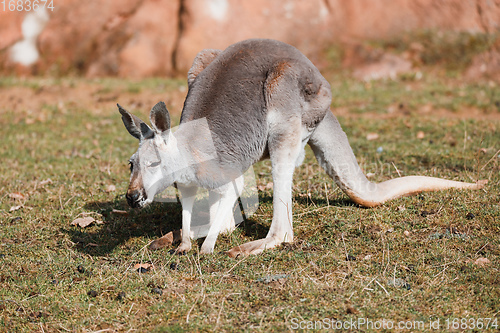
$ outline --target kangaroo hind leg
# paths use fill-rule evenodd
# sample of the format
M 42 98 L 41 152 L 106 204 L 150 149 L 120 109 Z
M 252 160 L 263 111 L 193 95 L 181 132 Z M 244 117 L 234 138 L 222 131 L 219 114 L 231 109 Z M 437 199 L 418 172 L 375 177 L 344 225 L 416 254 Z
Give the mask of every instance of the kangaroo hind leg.
M 258 254 L 267 249 L 273 248 L 284 242 L 293 242 L 292 197 L 292 188 L 293 174 L 295 167 L 296 161 L 299 156 L 302 149 L 301 140 L 301 120 L 298 116 L 288 120 L 285 124 L 281 124 L 282 130 L 271 135 L 268 143 L 270 156 L 272 164 L 273 190 L 273 218 L 269 232 L 265 238 L 243 244 L 232 249 L 227 252 L 229 256 L 234 257 L 241 255 Z

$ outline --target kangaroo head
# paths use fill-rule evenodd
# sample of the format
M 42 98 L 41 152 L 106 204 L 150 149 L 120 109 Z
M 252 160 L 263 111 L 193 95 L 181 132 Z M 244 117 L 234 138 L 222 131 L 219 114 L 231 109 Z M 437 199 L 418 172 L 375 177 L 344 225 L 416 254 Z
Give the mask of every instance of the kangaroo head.
M 131 135 L 139 140 L 139 148 L 129 161 L 131 173 L 130 182 L 126 197 L 128 202 L 131 207 L 143 207 L 152 202 L 155 195 L 171 184 L 166 184 L 165 174 L 162 170 L 162 157 L 168 149 L 168 144 L 170 139 L 170 117 L 164 102 L 159 102 L 151 110 L 150 115 L 151 127 L 138 118 L 127 111 L 117 104 L 120 114 L 121 112 L 123 122 L 126 128 Z

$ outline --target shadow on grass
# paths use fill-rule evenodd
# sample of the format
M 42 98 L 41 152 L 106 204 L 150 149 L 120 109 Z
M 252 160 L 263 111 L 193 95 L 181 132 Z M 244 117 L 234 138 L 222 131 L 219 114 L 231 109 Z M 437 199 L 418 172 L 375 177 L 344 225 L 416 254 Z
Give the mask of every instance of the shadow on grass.
M 118 247 L 125 245 L 133 238 L 146 237 L 154 239 L 163 235 L 175 229 L 179 229 L 181 225 L 181 208 L 180 204 L 174 203 L 154 203 L 143 209 L 130 209 L 121 195 L 113 201 L 96 202 L 89 202 L 84 207 L 86 211 L 92 211 L 101 214 L 105 223 L 102 226 L 85 229 L 74 227 L 63 228 L 61 231 L 69 235 L 75 244 L 78 251 L 94 256 L 99 256 L 106 255 L 114 251 Z M 124 214 L 116 211 L 127 212 Z
M 102 214 L 105 224 L 100 226 L 85 229 L 74 226 L 61 228 L 61 232 L 68 234 L 79 252 L 94 256 L 104 256 L 112 252 L 118 247 L 122 247 L 134 238 L 146 237 L 152 240 L 162 236 L 171 231 L 181 229 L 182 209 L 180 203 L 169 203 L 155 202 L 143 209 L 130 209 L 124 199 L 118 197 L 116 201 L 93 202 L 87 203 L 84 207 L 86 211 L 91 211 Z M 238 227 L 243 229 L 245 235 L 253 237 L 264 238 L 269 228 L 250 218 L 240 223 Z M 127 212 L 127 214 L 116 213 L 115 210 Z
M 147 237 L 153 240 L 171 231 L 181 229 L 182 209 L 180 203 L 171 203 L 155 202 L 143 209 L 133 209 L 129 208 L 123 196 L 119 196 L 113 201 L 106 201 L 102 202 L 96 201 L 87 203 L 84 207 L 86 211 L 91 211 L 101 214 L 105 223 L 101 226 L 85 229 L 74 226 L 62 228 L 61 232 L 68 234 L 76 245 L 76 249 L 81 252 L 93 256 L 105 256 L 112 252 L 118 247 L 126 246 L 133 238 Z M 266 237 L 271 221 L 266 222 L 258 221 L 249 217 L 237 226 L 243 231 L 243 235 L 254 240 Z M 322 197 L 310 198 L 297 196 L 293 199 L 302 206 L 310 206 L 312 201 L 317 207 L 332 206 L 357 206 L 346 197 L 328 201 Z M 273 198 L 270 194 L 260 192 L 259 197 L 260 209 L 272 209 Z M 200 247 L 203 239 L 197 241 Z M 127 212 L 126 214 L 115 211 Z

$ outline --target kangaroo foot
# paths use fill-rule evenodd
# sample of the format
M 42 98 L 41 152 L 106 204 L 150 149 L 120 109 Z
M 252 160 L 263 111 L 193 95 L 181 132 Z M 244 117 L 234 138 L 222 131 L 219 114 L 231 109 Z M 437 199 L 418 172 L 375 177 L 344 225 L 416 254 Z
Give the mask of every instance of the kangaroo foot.
M 230 250 L 226 252 L 230 257 L 235 258 L 239 257 L 241 255 L 246 256 L 251 255 L 255 255 L 259 254 L 265 250 L 273 248 L 281 244 L 283 242 L 274 237 L 265 238 L 253 241 L 237 246 Z

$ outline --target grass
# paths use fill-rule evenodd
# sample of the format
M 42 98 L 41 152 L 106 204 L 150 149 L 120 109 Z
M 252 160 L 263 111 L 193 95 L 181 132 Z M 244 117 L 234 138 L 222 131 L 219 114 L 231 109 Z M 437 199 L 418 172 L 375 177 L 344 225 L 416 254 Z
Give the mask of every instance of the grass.
M 385 49 L 392 49 L 397 52 L 401 53 L 407 51 L 419 51 L 418 62 L 424 65 L 439 65 L 444 66 L 448 71 L 461 70 L 472 62 L 473 56 L 489 50 L 494 47 L 495 42 L 499 39 L 498 32 L 488 33 L 476 33 L 453 31 L 437 31 L 433 29 L 410 32 L 402 35 L 396 36 L 388 40 L 371 42 L 375 47 L 379 46 Z
M 272 188 L 259 192 L 260 209 L 231 234 L 219 236 L 214 255 L 200 257 L 195 250 L 184 256 L 170 255 L 167 249 L 151 252 L 146 247 L 153 239 L 180 226 L 180 205 L 156 203 L 141 211 L 128 209 L 124 196 L 128 183 L 128 159 L 138 144 L 125 130 L 113 104 L 119 101 L 147 120 L 147 110 L 161 94 L 172 110 L 180 110 L 185 87 L 180 82 L 159 79 L 131 82 L 121 80 L 45 79 L 1 79 L 0 85 L 7 97 L 23 87 L 21 105 L 11 102 L 1 105 L 0 188 L 0 332 L 126 331 L 153 332 L 200 331 L 284 331 L 321 322 L 372 320 L 414 325 L 439 321 L 441 329 L 453 327 L 458 321 L 500 317 L 500 211 L 499 160 L 500 124 L 494 89 L 490 84 L 460 82 L 449 77 L 424 74 L 423 79 L 404 78 L 362 84 L 346 77 L 331 77 L 334 104 L 360 164 L 375 182 L 411 173 L 468 181 L 490 179 L 485 190 L 472 192 L 447 191 L 402 198 L 375 209 L 362 209 L 351 203 L 316 164 L 309 149 L 304 164 L 296 170 L 294 190 L 295 242 L 251 257 L 232 259 L 219 252 L 266 235 L 272 216 Z M 271 182 L 270 162 L 259 163 L 255 168 L 260 186 Z M 82 228 L 70 225 L 71 221 L 86 214 L 105 223 Z M 150 262 L 155 268 L 140 274 L 133 265 Z M 368 141 L 365 136 L 373 131 L 379 134 L 379 140 Z M 474 263 L 483 256 L 491 262 L 483 266 Z M 466 117 L 469 110 L 478 110 L 481 117 Z M 128 211 L 128 216 L 113 213 L 113 209 Z M 416 137 L 420 131 L 426 134 L 422 140 Z M 30 95 L 40 103 L 31 105 Z M 109 191 L 109 185 L 114 185 L 117 191 Z

